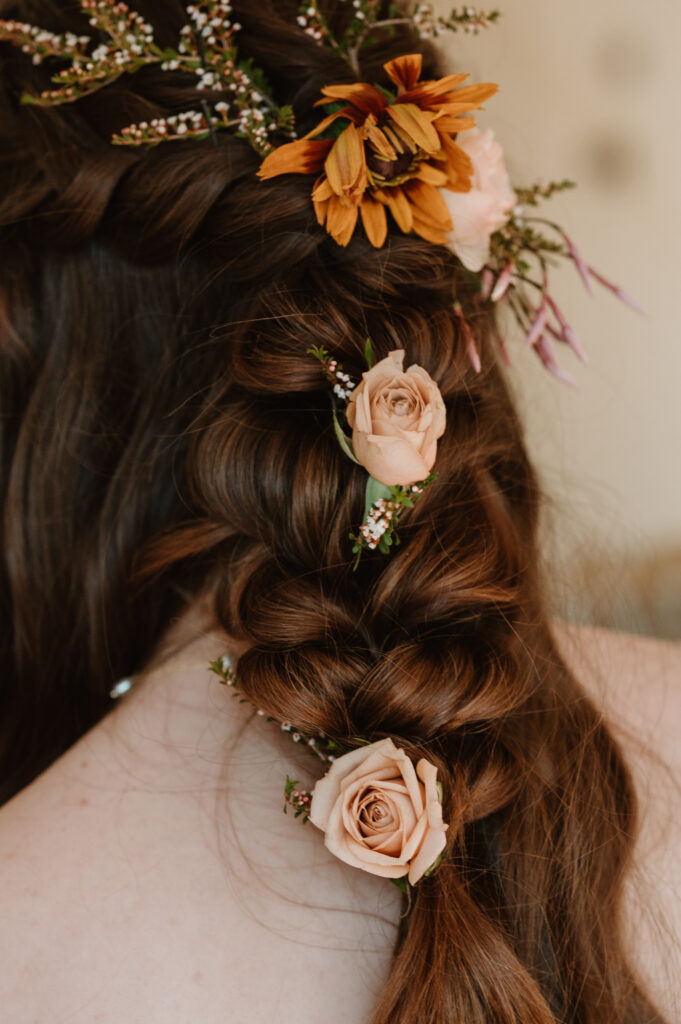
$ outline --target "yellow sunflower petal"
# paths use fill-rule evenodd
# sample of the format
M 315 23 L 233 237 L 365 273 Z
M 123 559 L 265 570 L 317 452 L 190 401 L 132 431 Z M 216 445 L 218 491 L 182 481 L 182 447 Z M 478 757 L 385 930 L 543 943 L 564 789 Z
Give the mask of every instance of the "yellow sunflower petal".
M 426 240 L 435 244 L 446 244 L 447 236 L 445 232 L 437 228 L 415 216 L 413 219 L 413 231 Z
M 334 193 L 326 176 L 323 173 L 316 181 L 312 191 L 312 196 L 313 200 L 321 202 L 322 201 L 330 199 Z
M 440 141 L 438 133 L 432 122 L 435 116 L 430 112 L 421 110 L 416 104 L 406 103 L 397 103 L 387 108 L 387 113 L 396 124 L 423 150 L 428 153 L 436 153 L 440 148 Z
M 422 70 L 422 55 L 417 53 L 400 56 L 384 64 L 384 69 L 391 81 L 398 86 L 398 92 L 411 89 L 416 85 Z
M 455 134 L 469 129 L 475 127 L 475 120 L 473 117 L 467 118 L 445 115 L 443 116 L 438 116 L 436 121 L 434 121 L 435 126 L 439 133 L 444 134 Z
M 322 92 L 325 99 L 320 100 L 314 105 L 321 105 L 331 100 L 340 100 L 351 104 L 364 113 L 371 113 L 378 116 L 383 112 L 388 102 L 385 96 L 373 86 L 367 83 L 355 83 L 353 84 L 341 84 L 323 88 Z
M 442 169 L 424 161 L 419 167 L 415 177 L 420 180 L 437 187 L 442 187 L 447 185 L 450 179 L 448 174 Z
M 322 226 L 324 226 L 326 221 L 329 202 L 329 200 L 318 201 L 313 198 L 313 206 L 317 221 Z
M 401 185 L 393 187 L 374 191 L 374 198 L 388 207 L 400 229 L 405 233 L 409 233 L 412 228 L 412 210 Z
M 491 83 L 479 83 L 458 89 L 446 97 L 445 102 L 450 102 L 459 104 L 463 103 L 467 104 L 469 109 L 479 106 L 495 95 L 499 88 L 497 84 Z
M 414 207 L 413 216 L 439 230 L 445 233 L 454 229 L 447 205 L 438 188 L 423 181 L 413 180 L 404 187 L 404 191 L 409 204 Z
M 335 194 L 328 202 L 326 213 L 326 230 L 340 246 L 346 247 L 351 239 L 357 222 L 359 207 L 354 204 L 343 204 Z
M 308 174 L 317 172 L 323 167 L 324 161 L 332 145 L 332 140 L 305 140 L 301 139 L 278 147 L 265 157 L 257 172 L 258 176 L 262 179 L 266 179 L 283 174 L 294 173 Z
M 428 107 L 434 102 L 441 100 L 455 88 L 470 77 L 468 73 L 448 75 L 438 80 L 427 81 L 419 83 L 401 95 L 400 100 L 406 102 L 413 102 Z
M 384 243 L 387 236 L 387 220 L 385 208 L 381 203 L 375 201 L 366 195 L 360 204 L 360 212 L 363 225 L 368 239 L 374 248 L 380 248 Z
M 454 186 L 456 191 L 468 191 L 471 186 L 471 182 L 474 172 L 473 164 L 469 155 L 453 140 L 445 135 L 442 139 L 442 153 L 446 159 L 443 168 L 448 173 L 450 182 Z
M 364 127 L 364 133 L 367 140 L 372 146 L 378 156 L 384 160 L 393 161 L 398 157 L 394 147 L 391 143 L 384 130 L 378 127 L 375 122 L 371 123 L 368 117 Z
M 303 139 L 309 139 L 321 133 L 339 118 L 346 118 L 356 123 L 362 123 L 363 117 L 361 113 L 351 106 L 347 106 L 339 110 L 332 113 L 326 117 L 313 129 L 304 136 Z
M 337 195 L 357 199 L 366 188 L 366 167 L 364 149 L 361 134 L 352 122 L 338 137 L 333 143 L 325 162 L 324 166 L 330 186 Z

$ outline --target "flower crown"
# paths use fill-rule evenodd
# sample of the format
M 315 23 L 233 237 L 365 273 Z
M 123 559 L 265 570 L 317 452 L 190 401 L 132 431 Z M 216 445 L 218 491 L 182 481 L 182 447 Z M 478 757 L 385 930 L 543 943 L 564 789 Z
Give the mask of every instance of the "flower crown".
M 187 139 L 204 140 L 225 129 L 248 142 L 263 159 L 257 175 L 264 181 L 282 174 L 316 175 L 310 195 L 318 221 L 339 245 L 348 245 L 360 221 L 371 246 L 382 247 L 388 235 L 388 215 L 402 233 L 415 233 L 434 244 L 447 245 L 476 280 L 482 301 L 506 304 L 525 334 L 527 343 L 550 372 L 567 383 L 575 382 L 558 364 L 552 340 L 569 346 L 580 360 L 587 361 L 582 345 L 549 291 L 549 271 L 556 257 L 573 261 L 589 292 L 594 279 L 637 310 L 634 300 L 585 263 L 571 239 L 557 223 L 532 214 L 540 202 L 574 185 L 567 180 L 517 189 L 512 186 L 504 164 L 503 153 L 491 130 L 478 132 L 471 114 L 498 91 L 494 84 L 463 85 L 467 75 L 452 74 L 435 81 L 421 81 L 422 55 L 408 53 L 383 65 L 393 89 L 361 82 L 325 86 L 317 103 L 325 114 L 307 135 L 297 140 L 292 107 L 278 105 L 262 72 L 238 54 L 239 23 L 233 20 L 230 0 L 197 0 L 186 8 L 187 20 L 174 49 L 157 45 L 152 26 L 126 4 L 109 0 L 78 0 L 98 38 L 96 46 L 89 35 L 55 34 L 26 23 L 0 19 L 0 39 L 18 46 L 38 65 L 46 60 L 69 61 L 52 78 L 53 88 L 22 96 L 23 103 L 46 106 L 72 103 L 148 66 L 194 75 L 197 90 L 205 94 L 197 109 L 125 126 L 111 137 L 115 146 L 140 147 Z M 485 12 L 466 6 L 445 17 L 435 15 L 431 4 L 409 2 L 384 16 L 382 0 L 344 0 L 351 14 L 342 38 L 334 35 L 317 0 L 305 0 L 296 19 L 303 33 L 331 50 L 359 77 L 359 52 L 399 27 L 408 27 L 421 39 L 431 39 L 446 31 L 478 32 L 498 22 L 499 11 Z M 455 293 L 451 305 L 460 325 L 470 362 L 478 373 L 482 367 L 475 341 Z M 504 339 L 498 335 L 501 355 L 509 361 Z

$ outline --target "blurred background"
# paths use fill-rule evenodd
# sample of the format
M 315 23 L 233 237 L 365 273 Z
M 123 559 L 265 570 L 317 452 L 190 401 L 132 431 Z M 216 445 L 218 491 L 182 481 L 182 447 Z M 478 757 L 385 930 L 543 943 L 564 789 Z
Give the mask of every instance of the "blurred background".
M 586 293 L 572 264 L 555 269 L 553 291 L 587 350 L 590 365 L 584 367 L 561 345 L 560 362 L 579 382 L 575 390 L 550 377 L 516 333 L 508 338 L 513 363 L 511 378 L 527 423 L 528 442 L 548 495 L 542 531 L 556 614 L 565 618 L 675 639 L 681 638 L 681 344 L 678 330 L 681 294 L 677 248 L 681 233 L 681 134 L 678 111 L 681 88 L 677 42 L 681 37 L 681 4 L 673 0 L 569 0 L 503 0 L 501 22 L 478 35 L 446 35 L 439 40 L 457 70 L 471 71 L 473 80 L 499 82 L 500 90 L 478 122 L 493 128 L 503 147 L 515 185 L 569 178 L 580 186 L 545 203 L 545 215 L 562 223 L 590 264 L 634 295 L 648 315 L 637 315 L 596 284 L 593 298 Z M 452 4 L 436 0 L 437 13 L 448 14 Z

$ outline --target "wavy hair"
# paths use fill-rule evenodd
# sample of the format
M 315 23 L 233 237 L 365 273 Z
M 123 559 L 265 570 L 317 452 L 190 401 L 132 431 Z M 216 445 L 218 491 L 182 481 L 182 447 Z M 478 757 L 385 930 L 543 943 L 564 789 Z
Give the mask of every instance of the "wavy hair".
M 401 922 L 391 975 L 370 1024 L 640 1024 L 659 1020 L 625 959 L 620 922 L 623 877 L 630 859 L 636 819 L 631 779 L 615 741 L 556 650 L 543 601 L 536 536 L 541 497 L 509 391 L 495 356 L 492 319 L 449 251 L 395 231 L 378 252 L 359 233 L 344 250 L 316 224 L 304 176 L 257 181 L 258 157 L 234 136 L 133 151 L 110 146 L 109 135 L 127 123 L 184 110 L 201 99 L 185 76 L 148 68 L 73 105 L 50 110 L 19 105 L 22 89 L 44 87 L 47 72 L 3 45 L 0 85 L 0 456 L 3 520 L 0 572 L 0 779 L 3 800 L 16 793 L 108 711 L 111 681 L 143 665 L 173 615 L 208 587 L 219 626 L 247 647 L 237 666 L 241 688 L 273 717 L 337 738 L 386 736 L 433 761 L 444 784 L 444 815 L 450 823 L 445 861 L 414 889 L 412 910 Z M 327 388 L 308 347 L 323 344 L 354 374 L 361 373 L 367 334 L 379 358 L 400 346 L 437 381 L 447 406 L 449 424 L 438 450 L 437 479 L 403 520 L 400 546 L 389 558 L 366 554 L 353 574 L 347 533 L 361 520 L 365 474 L 340 453 L 329 421 Z M 296 0 L 235 0 L 242 51 L 264 69 L 280 102 L 291 102 L 303 131 L 313 123 L 312 103 L 324 84 L 349 78 L 335 52 L 319 46 L 296 25 Z M 75 4 L 27 0 L 2 12 L 56 31 L 87 31 Z M 425 46 L 402 29 L 363 53 L 362 78 L 382 83 L 384 60 Z M 170 46 L 185 18 L 179 0 L 142 0 L 136 5 Z M 453 288 L 475 330 L 485 370 L 472 372 L 452 308 Z M 341 0 L 322 6 L 335 26 L 348 14 Z M 431 52 L 425 53 L 425 77 L 437 76 Z

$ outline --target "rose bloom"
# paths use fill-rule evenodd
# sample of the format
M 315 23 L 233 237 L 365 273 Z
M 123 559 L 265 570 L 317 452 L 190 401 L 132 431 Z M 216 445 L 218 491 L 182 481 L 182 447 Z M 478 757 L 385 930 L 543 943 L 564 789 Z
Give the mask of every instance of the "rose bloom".
M 492 130 L 481 131 L 474 129 L 457 138 L 457 143 L 472 160 L 474 171 L 473 183 L 470 191 L 461 194 L 442 189 L 443 197 L 448 207 L 454 227 L 447 237 L 447 243 L 467 269 L 473 272 L 479 272 L 489 260 L 491 235 L 502 227 L 508 220 L 517 199 L 505 166 L 502 147 L 495 139 Z
M 446 845 L 445 833 L 449 825 L 443 823 L 442 808 L 436 783 L 437 768 L 422 757 L 415 769 L 410 758 L 388 738 L 354 750 L 338 758 L 313 790 L 309 819 L 325 833 L 325 844 L 329 851 L 344 862 L 374 874 L 390 878 L 408 877 L 409 884 L 415 884 L 433 864 Z
M 428 475 L 435 461 L 438 439 L 445 431 L 446 411 L 439 389 L 428 373 L 416 364 L 403 371 L 404 350 L 395 350 L 363 375 L 362 381 L 352 393 L 347 409 L 348 423 L 352 430 L 352 442 L 356 458 L 372 477 L 388 486 L 409 485 L 424 480 Z

